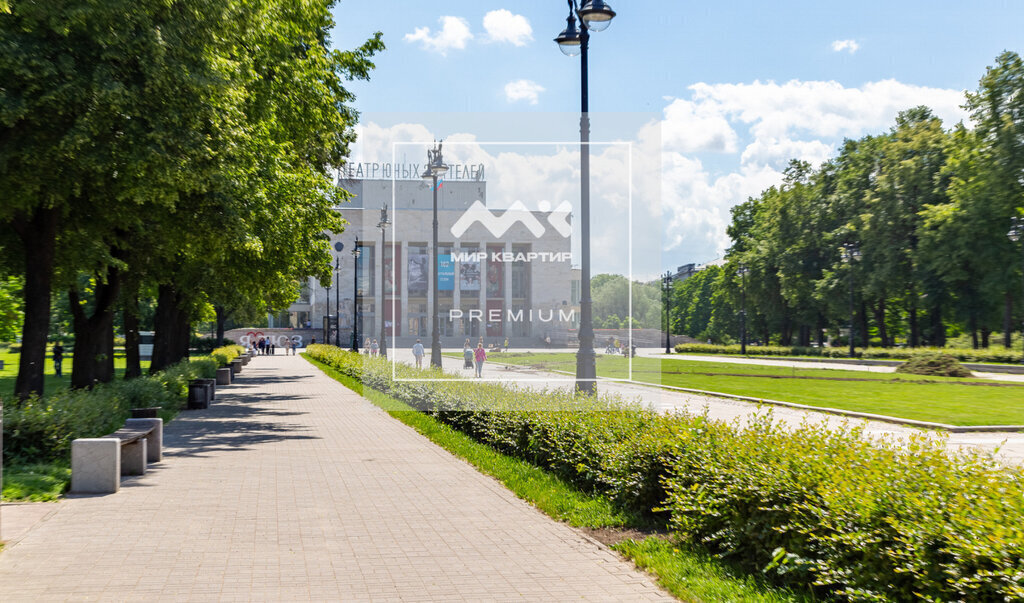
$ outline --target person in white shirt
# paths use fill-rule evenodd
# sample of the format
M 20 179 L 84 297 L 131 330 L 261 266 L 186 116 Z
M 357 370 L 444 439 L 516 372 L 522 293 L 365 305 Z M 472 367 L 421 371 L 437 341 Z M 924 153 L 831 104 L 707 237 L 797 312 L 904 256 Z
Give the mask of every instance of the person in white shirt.
M 420 339 L 417 339 L 412 349 L 415 359 L 417 369 L 422 369 L 422 363 L 425 351 Z

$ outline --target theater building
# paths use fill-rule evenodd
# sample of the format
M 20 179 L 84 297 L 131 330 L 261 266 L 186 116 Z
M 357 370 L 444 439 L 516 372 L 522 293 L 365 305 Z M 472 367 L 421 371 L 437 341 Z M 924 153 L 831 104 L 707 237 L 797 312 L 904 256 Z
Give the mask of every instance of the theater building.
M 418 337 L 429 345 L 431 316 L 437 316 L 444 347 L 460 347 L 467 337 L 475 343 L 482 335 L 489 344 L 508 338 L 515 346 L 538 345 L 550 336 L 553 342 L 565 342 L 580 319 L 573 299 L 570 214 L 568 205 L 553 209 L 539 201 L 530 210 L 522 203 L 489 204 L 482 166 L 454 166 L 438 189 L 438 309 L 432 303 L 432 182 L 421 179 L 366 178 L 374 172 L 368 167 L 365 172 L 349 170 L 339 183 L 353 198 L 338 209 L 347 224 L 343 233 L 332 235 L 331 245 L 336 267 L 331 290 L 310 278 L 299 300 L 289 308 L 292 326 L 303 326 L 307 321 L 315 328 L 334 328 L 335 316 L 343 347 L 351 344 L 353 322 L 357 315 L 360 347 L 367 338 L 380 338 L 382 319 L 390 344 L 409 345 Z M 382 242 L 381 210 L 386 204 L 388 221 Z M 415 165 L 404 173 L 413 177 Z M 358 246 L 358 260 L 350 252 Z

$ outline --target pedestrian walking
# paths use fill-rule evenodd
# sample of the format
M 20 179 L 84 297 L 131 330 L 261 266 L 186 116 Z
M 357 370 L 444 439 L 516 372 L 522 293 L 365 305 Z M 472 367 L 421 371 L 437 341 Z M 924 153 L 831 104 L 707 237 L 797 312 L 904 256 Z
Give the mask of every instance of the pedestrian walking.
M 370 348 L 371 352 L 370 353 L 371 356 L 376 357 L 379 352 L 379 345 L 377 340 L 373 338 Z
M 469 339 L 468 338 L 465 340 L 463 352 L 464 358 L 464 369 L 473 369 L 474 352 Z
M 504 351 L 507 352 L 509 351 L 510 344 L 509 343 L 509 339 L 506 337 L 504 341 Z
M 412 349 L 415 359 L 417 369 L 422 369 L 422 363 L 425 351 L 420 339 L 417 339 Z
M 291 354 L 292 347 L 292 343 L 290 339 L 286 337 L 284 341 L 284 347 L 286 356 Z
M 55 343 L 55 344 L 52 350 L 52 355 L 55 373 L 57 377 L 62 377 L 62 365 L 64 349 L 59 341 Z
M 301 341 L 298 336 L 294 336 L 291 340 L 291 349 L 292 355 L 296 355 L 300 342 Z
M 484 348 L 483 343 L 478 343 L 478 347 L 475 351 L 476 373 L 476 378 L 482 378 L 482 369 L 487 356 Z
M 371 355 L 371 342 L 370 338 L 366 338 L 363 345 L 363 353 L 367 355 Z

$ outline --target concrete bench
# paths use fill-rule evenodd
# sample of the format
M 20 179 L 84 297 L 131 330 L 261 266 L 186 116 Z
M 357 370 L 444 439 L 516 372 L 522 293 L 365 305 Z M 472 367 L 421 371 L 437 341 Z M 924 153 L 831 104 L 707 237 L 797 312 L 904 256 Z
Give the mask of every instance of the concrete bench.
M 112 493 L 118 491 L 121 475 L 144 475 L 147 463 L 162 460 L 162 433 L 163 421 L 159 418 L 128 418 L 124 427 L 102 438 L 79 438 L 72 441 L 72 470 L 71 493 Z

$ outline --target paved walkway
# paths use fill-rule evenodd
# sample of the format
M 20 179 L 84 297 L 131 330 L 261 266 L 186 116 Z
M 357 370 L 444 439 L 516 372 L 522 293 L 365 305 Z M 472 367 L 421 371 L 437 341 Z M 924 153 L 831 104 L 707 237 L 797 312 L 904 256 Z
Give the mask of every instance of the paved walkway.
M 765 410 L 754 403 L 634 383 L 599 380 L 598 392 L 618 394 L 624 399 L 637 401 L 655 409 L 669 412 L 681 410 L 697 414 L 707 411 L 710 417 L 724 421 L 744 421 Z M 874 437 L 902 438 L 923 432 L 919 428 L 885 422 L 850 418 L 834 414 L 766 404 L 778 421 L 790 425 L 798 425 L 805 421 L 825 425 L 833 429 L 843 429 L 853 426 L 863 426 L 865 433 Z M 962 433 L 928 432 L 937 438 L 943 438 L 951 449 L 968 449 L 994 454 L 996 459 L 1008 465 L 1024 465 L 1024 432 L 982 432 Z M 484 378 L 540 389 L 573 387 L 573 376 L 536 370 L 524 365 L 501 365 L 501 353 L 490 354 L 484 366 Z M 463 360 L 456 358 L 443 357 L 444 371 L 471 378 L 474 371 L 463 368 Z M 413 357 L 410 350 L 402 348 L 392 352 L 395 360 L 413 365 Z M 518 352 L 575 352 L 575 350 L 547 350 L 513 349 Z M 652 356 L 658 355 L 652 349 L 643 351 Z M 801 364 L 798 368 L 823 368 Z M 423 364 L 429 364 L 429 350 Z M 462 350 L 444 350 L 458 353 Z
M 561 523 L 551 520 L 501 486 L 325 376 L 299 357 L 255 357 L 233 386 L 219 389 L 217 403 L 208 410 L 182 413 L 165 431 L 166 456 L 143 477 L 123 479 L 121 491 L 113 495 L 68 497 L 52 513 L 0 553 L 0 601 L 79 600 L 399 600 L 403 601 L 498 600 L 656 600 L 668 598 L 647 576 L 609 550 Z

